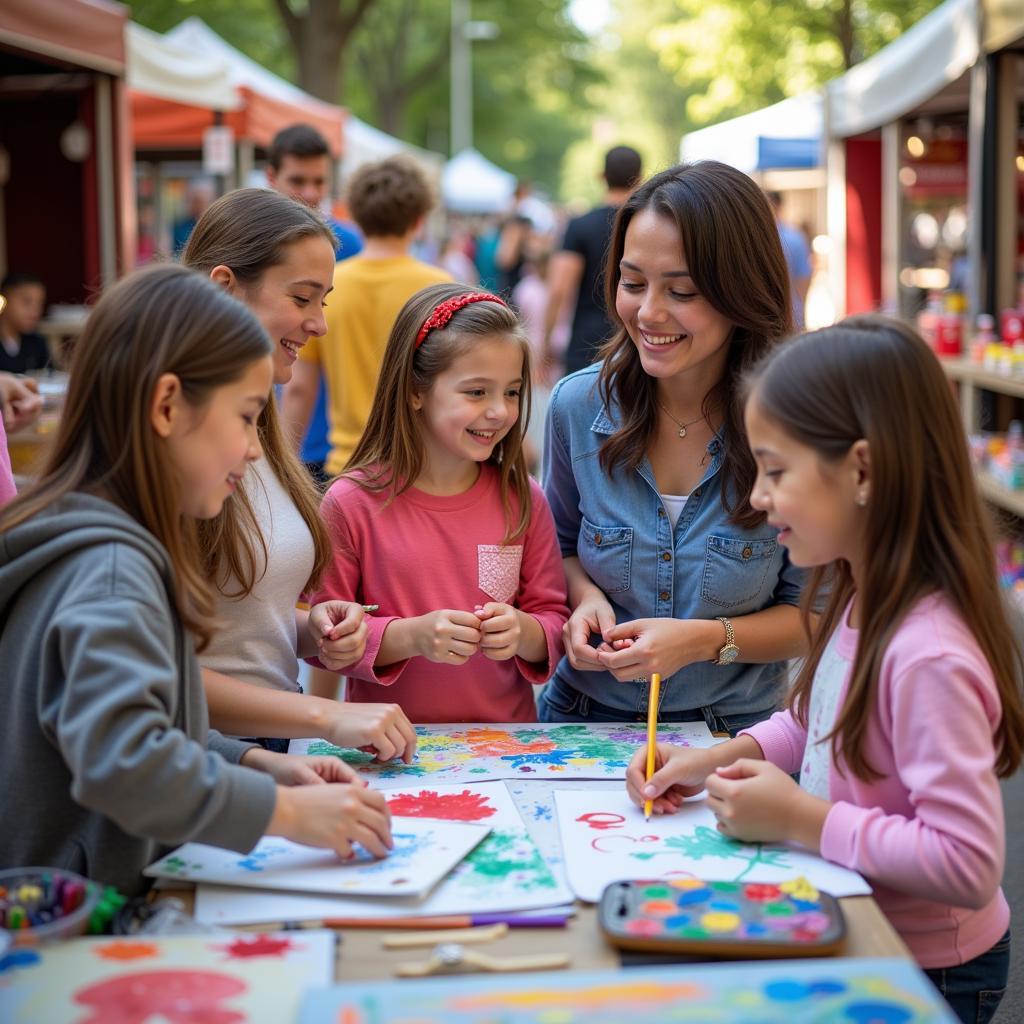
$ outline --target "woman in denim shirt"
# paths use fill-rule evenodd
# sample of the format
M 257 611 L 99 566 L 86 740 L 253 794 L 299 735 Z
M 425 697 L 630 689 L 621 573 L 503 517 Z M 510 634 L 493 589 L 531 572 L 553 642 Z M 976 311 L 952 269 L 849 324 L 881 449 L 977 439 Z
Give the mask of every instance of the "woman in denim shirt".
M 797 607 L 804 575 L 791 565 L 773 530 L 748 501 L 757 470 L 746 444 L 738 384 L 743 373 L 792 329 L 788 274 L 773 214 L 764 194 L 747 176 L 725 164 L 711 161 L 674 167 L 649 179 L 622 205 L 614 226 L 606 272 L 607 303 L 619 328 L 604 348 L 603 362 L 568 376 L 554 389 L 548 414 L 545 459 L 545 488 L 555 519 L 569 586 L 572 615 L 564 630 L 566 654 L 539 699 L 541 721 L 645 721 L 650 674 L 662 675 L 660 718 L 664 721 L 704 720 L 714 730 L 734 731 L 767 717 L 778 707 L 785 684 L 784 662 L 806 650 Z

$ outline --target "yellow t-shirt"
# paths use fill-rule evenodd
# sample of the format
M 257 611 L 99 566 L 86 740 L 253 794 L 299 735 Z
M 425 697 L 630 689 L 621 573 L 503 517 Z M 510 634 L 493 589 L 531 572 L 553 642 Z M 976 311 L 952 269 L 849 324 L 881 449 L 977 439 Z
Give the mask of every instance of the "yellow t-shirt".
M 325 463 L 325 471 L 334 476 L 341 471 L 353 452 L 367 422 L 388 337 L 398 313 L 411 296 L 428 285 L 453 280 L 445 270 L 420 262 L 411 256 L 371 259 L 357 255 L 337 265 L 325 313 L 327 332 L 322 338 L 311 337 L 300 353 L 300 358 L 319 365 L 327 384 L 330 452 Z

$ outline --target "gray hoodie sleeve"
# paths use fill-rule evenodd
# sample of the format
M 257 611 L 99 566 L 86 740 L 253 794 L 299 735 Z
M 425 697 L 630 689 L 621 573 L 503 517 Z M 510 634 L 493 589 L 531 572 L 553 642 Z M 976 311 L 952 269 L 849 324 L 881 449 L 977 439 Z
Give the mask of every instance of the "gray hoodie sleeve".
M 127 832 L 173 846 L 191 840 L 245 852 L 252 848 L 263 834 L 272 815 L 276 797 L 275 784 L 271 776 L 228 763 L 202 745 L 206 732 L 205 702 L 198 673 L 175 663 L 176 638 L 168 607 L 119 592 L 61 608 L 60 620 L 48 624 L 63 664 L 63 694 L 44 695 L 55 699 L 57 743 L 72 775 L 72 796 L 77 802 L 109 818 Z

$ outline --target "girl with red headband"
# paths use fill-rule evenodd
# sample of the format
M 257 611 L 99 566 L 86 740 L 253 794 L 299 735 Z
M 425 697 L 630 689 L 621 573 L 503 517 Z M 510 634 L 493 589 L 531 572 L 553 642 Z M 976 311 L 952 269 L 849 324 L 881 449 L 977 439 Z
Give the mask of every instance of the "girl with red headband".
M 347 670 L 349 701 L 378 701 L 382 684 L 413 722 L 517 722 L 537 720 L 531 684 L 545 683 L 562 654 L 561 631 L 568 617 L 564 576 L 552 518 L 542 491 L 527 475 L 521 442 L 529 409 L 529 344 L 519 319 L 500 297 L 460 285 L 440 284 L 414 294 L 398 316 L 387 344 L 368 425 L 345 470 L 325 496 L 321 511 L 333 541 L 333 556 L 314 601 L 341 598 L 379 606 L 379 613 L 367 619 L 369 631 L 364 658 Z

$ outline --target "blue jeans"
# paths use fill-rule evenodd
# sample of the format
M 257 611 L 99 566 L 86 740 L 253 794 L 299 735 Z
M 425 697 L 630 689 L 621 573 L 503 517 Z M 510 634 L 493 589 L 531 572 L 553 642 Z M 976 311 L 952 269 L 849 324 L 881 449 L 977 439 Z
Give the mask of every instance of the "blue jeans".
M 646 722 L 647 714 L 606 706 L 554 677 L 540 693 L 537 703 L 539 721 L 547 723 L 585 722 Z M 663 723 L 697 721 L 704 721 L 713 733 L 727 733 L 734 737 L 737 732 L 769 717 L 775 709 L 752 713 L 718 715 L 709 706 L 684 710 L 659 712 L 658 720 Z
M 959 1019 L 966 1024 L 987 1024 L 994 1016 L 1006 989 L 1010 956 L 1010 929 L 1002 938 L 986 952 L 963 964 L 949 968 L 929 969 L 924 971 Z

